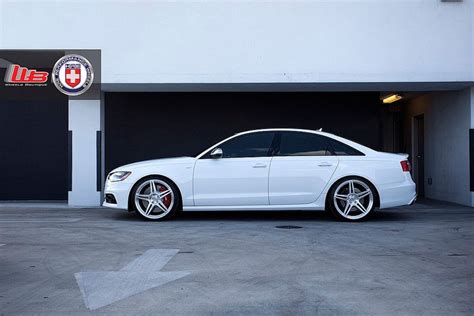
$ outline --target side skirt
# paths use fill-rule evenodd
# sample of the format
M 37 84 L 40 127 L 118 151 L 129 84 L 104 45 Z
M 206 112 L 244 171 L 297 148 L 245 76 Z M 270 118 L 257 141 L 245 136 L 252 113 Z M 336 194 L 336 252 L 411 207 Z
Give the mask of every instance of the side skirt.
M 183 211 L 287 211 L 291 210 L 310 211 L 323 211 L 324 207 L 319 205 L 311 204 L 305 204 L 301 205 L 252 205 L 248 206 L 244 205 L 222 206 L 183 206 Z

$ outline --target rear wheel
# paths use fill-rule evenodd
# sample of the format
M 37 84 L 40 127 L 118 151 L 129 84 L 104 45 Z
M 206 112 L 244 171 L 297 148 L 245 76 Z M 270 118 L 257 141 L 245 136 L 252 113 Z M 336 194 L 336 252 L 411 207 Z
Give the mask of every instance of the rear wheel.
M 332 187 L 329 193 L 329 208 L 332 214 L 338 219 L 348 221 L 356 221 L 366 219 L 371 214 L 375 207 L 375 190 L 372 185 L 363 179 L 354 177 L 346 178 L 339 181 Z
M 170 218 L 176 214 L 180 204 L 180 195 L 176 186 L 172 182 L 167 179 L 162 177 L 155 176 L 153 177 L 146 178 L 137 183 L 131 195 L 132 199 L 131 203 L 134 210 L 143 217 L 150 220 L 165 220 Z

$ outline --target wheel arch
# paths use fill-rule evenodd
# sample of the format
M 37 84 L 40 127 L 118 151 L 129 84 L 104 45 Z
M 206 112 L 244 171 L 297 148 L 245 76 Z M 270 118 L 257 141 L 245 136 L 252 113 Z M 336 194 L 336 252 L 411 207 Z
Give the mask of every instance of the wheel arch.
M 138 184 L 144 180 L 149 179 L 156 177 L 162 178 L 167 181 L 168 181 L 175 186 L 178 192 L 179 196 L 179 203 L 178 210 L 181 210 L 183 206 L 183 199 L 181 190 L 175 181 L 174 181 L 168 177 L 160 174 L 150 174 L 137 179 L 130 189 L 128 196 L 128 211 L 130 212 L 134 209 L 132 208 L 133 204 L 133 199 L 132 195 L 136 188 Z
M 329 205 L 328 205 L 330 197 L 329 194 L 334 187 L 341 182 L 347 179 L 352 178 L 360 179 L 366 182 L 373 188 L 374 192 L 374 201 L 375 207 L 380 207 L 380 195 L 377 188 L 374 183 L 367 178 L 363 176 L 357 175 L 345 175 L 335 180 L 331 185 L 327 191 L 325 199 L 325 208 L 328 209 Z

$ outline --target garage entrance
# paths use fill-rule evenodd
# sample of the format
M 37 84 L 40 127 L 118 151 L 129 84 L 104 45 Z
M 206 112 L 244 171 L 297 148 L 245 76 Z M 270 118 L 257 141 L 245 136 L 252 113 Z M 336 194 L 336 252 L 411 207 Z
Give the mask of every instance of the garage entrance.
M 67 200 L 68 196 L 68 112 L 67 101 L 28 101 L 0 101 L 0 134 L 2 138 L 0 161 L 2 180 L 0 184 L 0 200 Z
M 383 108 L 380 104 L 378 92 L 343 93 L 283 92 L 264 93 L 260 92 L 249 92 L 145 93 L 123 93 L 111 92 L 105 94 L 105 168 L 107 173 L 120 165 L 142 160 L 178 156 L 194 156 L 215 143 L 238 132 L 253 129 L 276 127 L 319 129 L 339 135 L 378 150 L 383 149 L 383 135 L 381 119 Z

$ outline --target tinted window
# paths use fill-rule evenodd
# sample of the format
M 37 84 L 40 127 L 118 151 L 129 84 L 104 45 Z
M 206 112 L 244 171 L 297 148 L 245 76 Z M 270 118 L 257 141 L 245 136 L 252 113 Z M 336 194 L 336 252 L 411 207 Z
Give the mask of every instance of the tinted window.
M 327 141 L 327 138 L 316 134 L 297 132 L 282 132 L 281 137 L 280 148 L 278 154 L 280 156 L 320 156 L 331 155 L 330 148 Z
M 345 144 L 340 142 L 333 139 L 328 139 L 332 148 L 332 151 L 334 155 L 343 156 L 363 156 L 364 154 L 348 145 Z
M 254 157 L 263 157 L 268 156 L 269 150 L 271 146 L 274 136 L 274 132 L 255 132 L 257 133 L 246 134 L 234 138 L 218 146 L 220 148 L 223 150 L 223 158 L 231 158 Z

